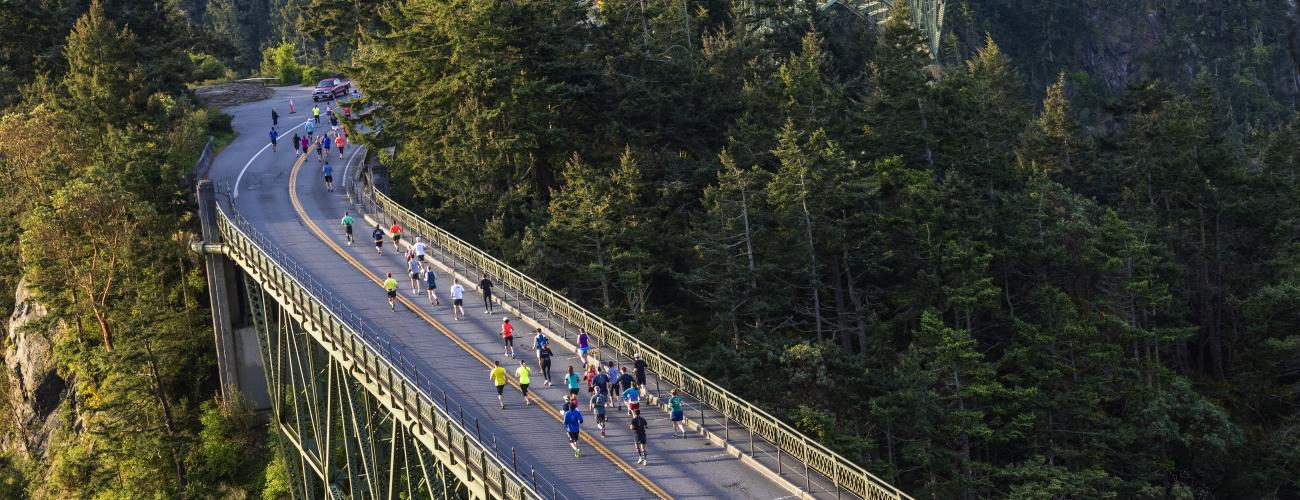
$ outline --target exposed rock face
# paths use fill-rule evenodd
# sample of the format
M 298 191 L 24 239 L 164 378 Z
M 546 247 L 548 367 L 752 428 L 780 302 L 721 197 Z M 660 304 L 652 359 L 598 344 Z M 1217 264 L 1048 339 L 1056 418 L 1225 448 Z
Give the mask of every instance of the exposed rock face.
M 4 449 L 22 453 L 31 458 L 44 458 L 51 435 L 59 426 L 58 412 L 67 398 L 68 383 L 55 371 L 53 359 L 53 340 L 58 333 L 59 328 L 38 326 L 48 313 L 44 306 L 36 302 L 24 281 L 19 283 L 15 295 L 15 305 L 8 326 L 3 363 L 6 369 L 7 391 L 2 395 L 12 415 L 8 416 L 15 428 L 3 438 Z

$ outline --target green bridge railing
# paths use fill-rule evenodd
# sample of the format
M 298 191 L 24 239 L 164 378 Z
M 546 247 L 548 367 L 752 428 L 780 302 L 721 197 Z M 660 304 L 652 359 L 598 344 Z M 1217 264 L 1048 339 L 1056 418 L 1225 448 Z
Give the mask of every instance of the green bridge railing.
M 268 241 L 237 213 L 232 217 L 218 209 L 218 227 L 224 242 L 222 252 L 234 261 L 249 277 L 266 291 L 335 357 L 350 366 L 354 377 L 365 381 L 377 398 L 383 400 L 395 419 L 399 419 L 421 443 L 453 472 L 473 498 L 494 499 L 526 499 L 545 498 L 537 492 L 536 475 L 530 481 L 520 475 L 472 432 L 433 399 L 434 388 L 381 337 L 367 334 L 355 315 L 285 254 Z
M 678 386 L 688 395 L 722 415 L 725 426 L 733 422 L 749 431 L 750 437 L 756 436 L 777 447 L 777 468 L 780 475 L 781 454 L 828 479 L 828 494 L 849 493 L 865 499 L 912 499 L 905 493 L 789 425 L 638 339 L 514 268 L 415 214 L 366 182 L 349 185 L 354 201 L 379 212 L 402 225 L 406 234 L 424 235 L 430 244 L 441 248 L 463 262 L 493 277 L 499 285 L 504 285 L 558 317 L 589 333 L 594 344 L 627 355 L 638 352 L 661 381 Z M 805 473 L 804 481 L 811 486 L 810 475 Z

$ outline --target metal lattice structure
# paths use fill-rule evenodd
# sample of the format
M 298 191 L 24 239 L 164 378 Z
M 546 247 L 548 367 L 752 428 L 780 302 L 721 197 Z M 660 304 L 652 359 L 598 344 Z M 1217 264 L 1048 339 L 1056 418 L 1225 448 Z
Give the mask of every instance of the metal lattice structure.
M 298 498 L 433 498 L 510 499 L 539 498 L 535 478 L 526 480 L 447 411 L 428 395 L 433 392 L 407 370 L 402 370 L 399 359 L 342 319 L 350 316 L 342 305 L 333 303 L 326 292 L 241 219 L 218 212 L 217 224 L 224 243 L 206 246 L 205 251 L 224 254 L 242 268 L 249 313 L 256 329 L 266 378 L 272 397 L 273 421 Z
M 930 57 L 938 58 L 946 5 L 946 0 L 910 0 L 909 5 L 913 15 L 912 24 L 918 28 L 927 39 Z M 840 5 L 857 14 L 866 20 L 878 25 L 883 23 L 889 18 L 889 14 L 898 0 L 830 0 L 819 6 L 824 10 L 834 5 Z

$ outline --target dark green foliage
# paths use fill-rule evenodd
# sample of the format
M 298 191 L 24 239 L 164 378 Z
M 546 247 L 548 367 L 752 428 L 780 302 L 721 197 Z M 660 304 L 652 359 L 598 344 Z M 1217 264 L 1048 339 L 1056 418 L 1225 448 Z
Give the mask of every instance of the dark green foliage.
M 396 194 L 455 232 L 474 239 L 759 403 L 920 498 L 1045 498 L 1267 497 L 1297 495 L 1295 425 L 1300 248 L 1295 244 L 1300 213 L 1300 119 L 1275 132 L 1240 136 L 1242 87 L 1212 76 L 1111 89 L 1066 61 L 1012 58 L 1038 39 L 1055 58 L 1089 50 L 1055 33 L 997 38 L 1006 26 L 1066 27 L 1090 13 L 1077 2 L 1037 5 L 991 1 L 949 4 L 958 36 L 949 38 L 941 67 L 930 56 L 903 3 L 874 34 L 801 3 L 668 1 L 576 3 L 388 1 L 377 29 L 363 29 L 358 78 L 384 124 L 383 142 L 395 146 Z M 1259 97 L 1246 114 L 1250 124 L 1274 123 L 1276 110 Z M 989 12 L 1017 9 L 1042 18 L 976 24 Z M 1250 49 L 1266 56 L 1278 47 L 1266 37 Z M 1159 7 L 1158 17 L 1185 20 L 1182 13 Z
M 208 136 L 230 134 L 229 116 L 196 107 L 183 92 L 180 84 L 193 76 L 185 28 L 171 2 L 92 2 L 71 28 L 62 51 L 67 71 L 32 80 L 22 104 L 0 118 L 0 166 L 9 181 L 0 186 L 8 229 L 0 237 L 0 284 L 10 288 L 23 276 L 36 299 L 49 310 L 55 368 L 72 386 L 61 409 L 47 459 L 29 456 L 31 477 L 44 478 L 25 485 L 33 497 L 183 497 L 256 488 L 262 467 L 261 432 L 252 430 L 245 414 L 231 410 L 214 417 L 199 404 L 213 397 L 215 378 L 202 269 L 185 243 L 196 230 L 183 180 Z M 13 497 L 9 488 L 24 486 L 8 473 L 0 475 L 2 496 Z

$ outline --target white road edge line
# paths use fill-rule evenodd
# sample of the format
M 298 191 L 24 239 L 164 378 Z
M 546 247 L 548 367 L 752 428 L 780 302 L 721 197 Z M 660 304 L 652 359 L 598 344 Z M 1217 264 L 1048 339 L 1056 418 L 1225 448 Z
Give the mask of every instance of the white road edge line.
M 237 199 L 239 192 L 239 185 L 245 173 L 249 167 L 266 149 L 270 148 L 271 144 L 268 142 L 265 146 L 250 158 L 238 175 L 233 188 L 233 198 Z M 304 121 L 304 122 L 281 133 L 281 138 L 286 133 L 291 132 L 296 129 L 305 125 L 308 122 Z
M 345 184 L 349 180 L 348 174 L 350 166 L 354 161 L 356 156 L 365 146 L 357 146 L 345 165 L 342 178 Z

